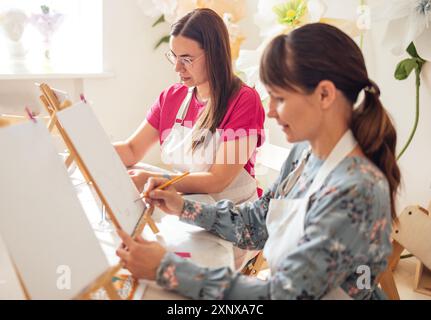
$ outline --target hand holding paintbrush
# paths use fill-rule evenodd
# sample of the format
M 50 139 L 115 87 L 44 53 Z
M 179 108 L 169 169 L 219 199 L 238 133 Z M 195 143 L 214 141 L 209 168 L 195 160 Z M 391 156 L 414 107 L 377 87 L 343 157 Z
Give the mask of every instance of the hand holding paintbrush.
M 172 185 L 187 176 L 190 172 L 187 172 L 170 180 L 162 178 L 151 177 L 148 182 L 142 196 L 135 201 L 145 199 L 148 203 L 153 204 L 161 209 L 165 212 L 169 214 L 179 215 L 182 211 L 184 205 L 184 201 L 181 195 L 180 196 Z

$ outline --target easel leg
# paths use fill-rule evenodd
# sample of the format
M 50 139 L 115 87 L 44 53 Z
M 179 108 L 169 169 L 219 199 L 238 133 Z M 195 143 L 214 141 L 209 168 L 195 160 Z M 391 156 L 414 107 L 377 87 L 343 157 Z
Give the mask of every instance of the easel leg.
M 392 244 L 393 251 L 391 255 L 388 259 L 388 265 L 385 271 L 380 274 L 378 278 L 378 282 L 383 290 L 390 300 L 400 300 L 399 294 L 396 285 L 394 278 L 393 272 L 397 265 L 400 259 L 400 256 L 404 248 L 400 243 L 393 239 Z
M 145 219 L 146 219 L 146 221 L 150 227 L 153 233 L 155 234 L 159 233 L 159 230 L 156 225 L 152 218 L 147 216 Z
M 110 284 L 106 284 L 103 288 L 105 289 L 108 296 L 110 300 L 122 300 L 113 286 L 111 282 Z
M 53 128 L 54 130 L 55 124 L 55 120 L 54 122 L 52 118 L 51 118 L 48 123 L 48 131 L 51 132 L 52 132 Z
M 72 154 L 68 154 L 70 155 L 66 158 L 65 164 L 67 168 L 69 168 L 73 162 L 74 160 L 74 158 Z
M 388 268 L 386 271 L 381 274 L 379 283 L 382 289 L 390 300 L 400 300 L 399 294 L 396 285 L 392 271 Z
M 400 243 L 395 240 L 392 241 L 393 251 L 388 261 L 388 266 L 392 273 L 394 271 L 400 259 L 401 254 L 404 249 L 404 248 Z
M 261 251 L 255 256 L 254 262 L 252 262 L 250 266 L 250 264 L 248 264 L 242 269 L 241 273 L 245 275 L 252 276 L 257 276 L 265 262 L 262 251 Z

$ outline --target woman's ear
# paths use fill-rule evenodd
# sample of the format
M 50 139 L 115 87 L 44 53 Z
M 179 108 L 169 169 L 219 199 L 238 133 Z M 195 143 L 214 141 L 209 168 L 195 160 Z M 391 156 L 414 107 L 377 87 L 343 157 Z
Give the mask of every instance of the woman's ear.
M 317 86 L 315 92 L 317 95 L 318 100 L 323 110 L 324 109 L 328 109 L 334 102 L 336 98 L 336 94 L 337 90 L 333 82 L 328 80 L 322 80 Z

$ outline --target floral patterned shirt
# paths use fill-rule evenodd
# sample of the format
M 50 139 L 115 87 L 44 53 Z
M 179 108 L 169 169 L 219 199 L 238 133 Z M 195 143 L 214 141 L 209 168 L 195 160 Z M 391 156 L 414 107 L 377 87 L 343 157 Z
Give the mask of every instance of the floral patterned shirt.
M 198 266 L 169 252 L 165 255 L 157 272 L 157 283 L 163 287 L 194 299 L 319 299 L 336 287 L 341 287 L 352 299 L 369 299 L 381 297 L 375 281 L 377 277 L 386 267 L 386 261 L 392 249 L 390 240 L 391 224 L 389 187 L 386 178 L 372 162 L 362 157 L 347 157 L 329 175 L 320 189 L 312 195 L 308 204 L 304 225 L 304 234 L 293 251 L 286 257 L 267 281 L 245 276 L 226 267 L 211 269 Z M 258 201 L 237 206 L 225 199 L 212 205 L 186 200 L 180 219 L 185 222 L 202 227 L 241 248 L 252 250 L 263 248 L 268 237 L 265 220 L 267 215 L 270 200 L 276 196 L 276 191 L 279 185 L 299 163 L 304 148 L 308 148 L 308 144 L 302 143 L 294 146 L 283 166 L 280 176 Z M 319 169 L 324 161 L 311 154 L 299 179 L 293 188 L 284 198 L 288 199 L 300 198 L 305 195 Z

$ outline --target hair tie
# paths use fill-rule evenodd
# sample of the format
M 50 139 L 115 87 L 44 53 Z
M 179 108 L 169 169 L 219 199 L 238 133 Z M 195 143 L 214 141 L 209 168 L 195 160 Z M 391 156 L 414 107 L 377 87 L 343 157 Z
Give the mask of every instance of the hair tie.
M 375 94 L 377 93 L 376 89 L 372 86 L 366 86 L 364 89 L 364 91 L 369 92 L 367 93 Z
M 380 96 L 380 91 L 373 81 L 369 80 L 369 83 L 364 87 L 364 91 L 373 95 Z

